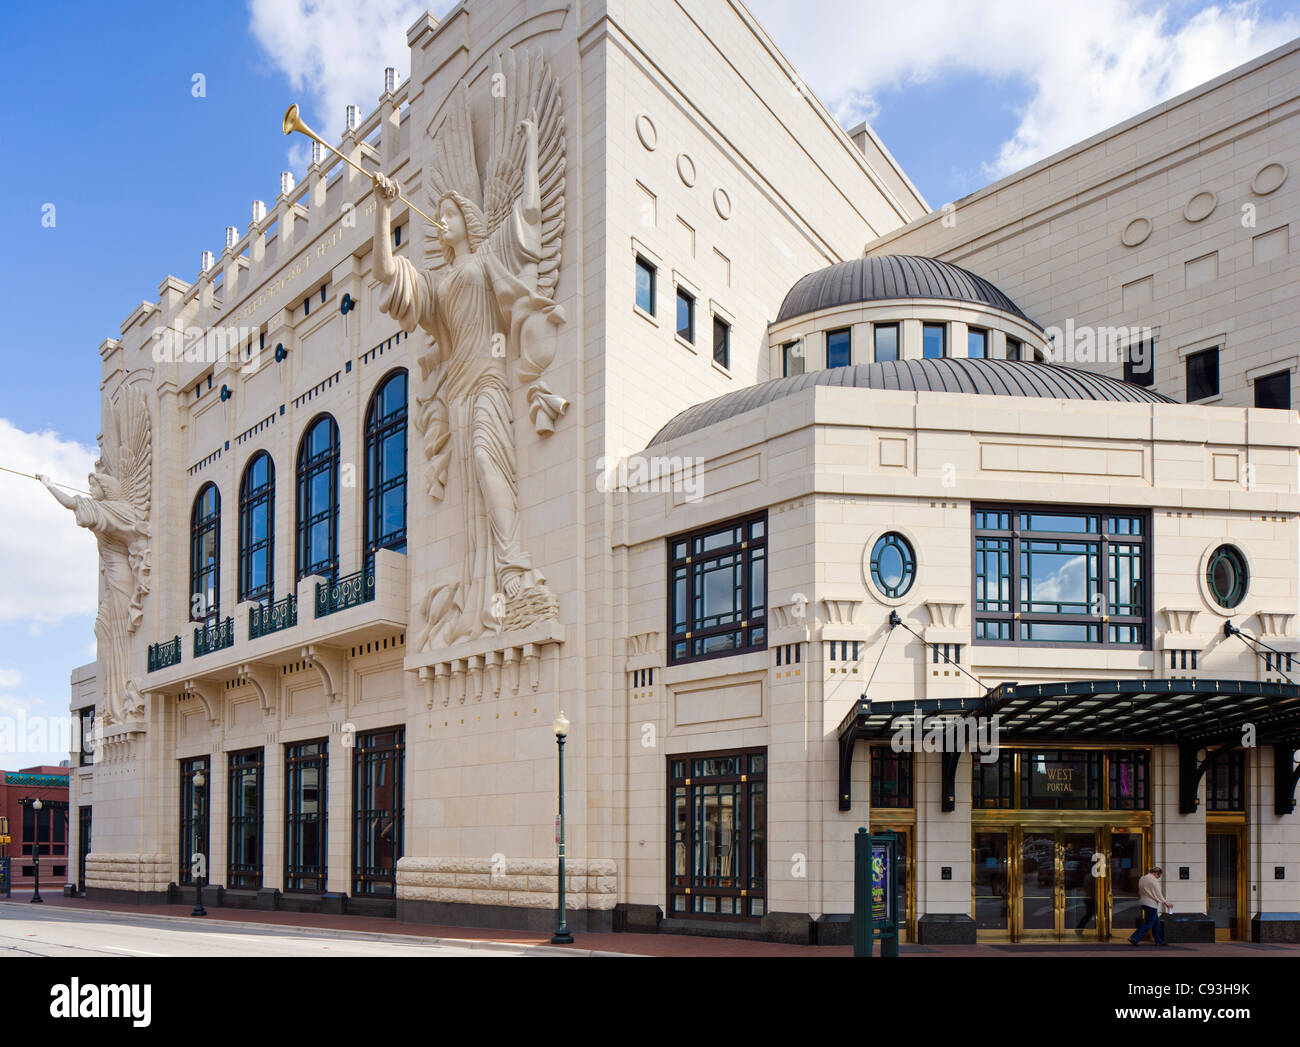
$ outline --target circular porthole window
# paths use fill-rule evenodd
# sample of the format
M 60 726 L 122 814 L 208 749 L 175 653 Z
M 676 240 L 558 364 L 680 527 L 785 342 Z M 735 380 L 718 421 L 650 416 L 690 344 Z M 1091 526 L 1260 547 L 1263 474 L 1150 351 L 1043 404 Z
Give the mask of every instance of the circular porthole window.
M 901 598 L 911 589 L 915 576 L 916 565 L 914 552 L 909 542 L 901 534 L 890 532 L 881 536 L 872 549 L 870 560 L 870 572 L 873 583 L 884 596 L 891 599 Z
M 1210 555 L 1206 570 L 1206 583 L 1212 597 L 1219 606 L 1225 609 L 1232 609 L 1238 606 L 1245 597 L 1249 581 L 1249 573 L 1245 558 L 1241 551 L 1230 545 L 1222 545 Z

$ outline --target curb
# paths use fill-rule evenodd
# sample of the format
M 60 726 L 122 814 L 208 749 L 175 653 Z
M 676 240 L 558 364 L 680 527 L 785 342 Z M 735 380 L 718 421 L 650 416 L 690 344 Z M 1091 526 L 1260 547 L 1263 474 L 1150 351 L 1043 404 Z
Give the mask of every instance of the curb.
M 208 927 L 229 927 L 281 934 L 306 932 L 320 937 L 336 939 L 354 938 L 398 944 L 418 943 L 488 952 L 512 952 L 521 950 L 543 956 L 591 958 L 646 958 L 642 955 L 596 950 L 570 949 L 524 942 L 514 943 L 500 940 L 470 938 L 466 939 L 317 927 L 307 925 L 255 922 L 218 919 L 202 925 Z M 163 921 L 194 926 L 194 921 L 203 918 L 155 914 L 143 914 L 113 909 L 103 909 L 86 906 L 68 906 L 54 905 L 46 912 L 75 913 L 93 913 L 102 915 Z M 10 899 L 0 899 L 0 906 L 11 907 L 20 904 Z

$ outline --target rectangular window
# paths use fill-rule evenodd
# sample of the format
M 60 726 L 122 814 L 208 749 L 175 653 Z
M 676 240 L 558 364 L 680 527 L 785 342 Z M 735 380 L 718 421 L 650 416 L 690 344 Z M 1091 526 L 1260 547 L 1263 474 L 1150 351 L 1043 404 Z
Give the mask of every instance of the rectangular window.
M 671 661 L 676 663 L 766 648 L 766 513 L 669 539 L 669 624 Z
M 89 706 L 79 711 L 80 745 L 79 766 L 88 766 L 93 764 L 95 756 L 94 748 L 95 744 L 94 729 L 95 707 Z
M 800 339 L 785 344 L 782 348 L 782 359 L 783 377 L 787 377 L 804 374 L 806 369 L 806 363 L 805 342 Z
M 653 317 L 656 313 L 656 284 L 657 272 L 656 267 L 642 257 L 637 255 L 636 261 L 635 284 L 635 301 L 638 308 Z
M 688 292 L 679 287 L 676 293 L 676 332 L 679 337 L 692 344 L 695 342 L 695 297 Z
M 404 727 L 393 728 L 357 735 L 354 753 L 353 895 L 395 897 L 396 865 L 403 854 L 404 836 Z
M 1098 750 L 1035 750 L 1021 753 L 1020 783 L 1021 787 L 1021 809 L 1076 810 L 1101 810 L 1104 805 L 1102 778 L 1103 754 Z
M 1107 756 L 1108 768 L 1108 810 L 1149 810 L 1149 773 L 1150 753 L 1146 750 L 1109 752 Z
M 975 810 L 1093 810 L 1142 811 L 1150 809 L 1149 794 L 1150 752 L 1145 750 L 1003 749 L 996 762 L 986 764 L 974 758 L 972 772 L 972 805 Z
M 1220 812 L 1245 811 L 1246 769 L 1245 751 L 1239 749 L 1220 753 L 1210 760 L 1206 772 L 1205 780 L 1206 810 Z
M 1291 372 L 1287 370 L 1258 378 L 1254 382 L 1254 404 L 1257 408 L 1290 410 L 1291 406 Z
M 851 329 L 846 328 L 828 332 L 826 336 L 826 344 L 827 368 L 833 368 L 850 366 L 852 362 L 852 344 Z
M 209 828 L 211 775 L 208 757 L 204 756 L 180 761 L 180 858 L 178 883 L 182 885 L 193 884 L 193 859 L 196 854 L 201 854 L 210 862 L 209 845 Z M 195 781 L 201 775 L 202 783 Z
M 1008 337 L 1006 340 L 1006 348 L 1005 359 L 1015 361 L 1021 361 L 1023 357 L 1022 343 L 1016 339 Z
M 986 358 L 988 354 L 988 331 L 973 327 L 968 329 L 968 358 Z
M 911 809 L 914 805 L 913 792 L 913 754 L 909 752 L 896 752 L 885 746 L 873 746 L 870 750 L 870 776 L 871 794 L 870 807 L 877 808 Z
M 1185 360 L 1186 374 L 1187 402 L 1194 402 L 1218 395 L 1220 390 L 1219 379 L 1219 351 L 1216 347 L 1190 354 Z
M 1015 807 L 1014 780 L 1014 770 L 1015 752 L 1004 748 L 995 762 L 985 763 L 977 758 L 972 758 L 972 805 L 974 809 L 1011 809 Z
M 976 507 L 973 512 L 975 631 L 976 642 L 1143 647 L 1149 646 L 1148 596 L 1149 518 L 1146 513 L 1067 508 L 1017 507 Z
M 900 358 L 899 347 L 899 324 L 878 324 L 873 327 L 874 351 L 874 362 L 896 361 Z
M 668 809 L 669 841 L 669 915 L 715 915 L 736 918 L 760 918 L 766 914 L 766 753 L 764 749 L 669 758 Z
M 730 345 L 731 325 L 715 315 L 713 319 L 713 355 L 714 361 L 724 368 L 730 368 Z
M 327 858 L 327 740 L 322 739 L 286 745 L 286 800 L 285 887 L 286 891 L 324 892 L 326 888 Z
M 1123 381 L 1149 388 L 1154 384 L 1154 340 L 1147 339 L 1128 346 L 1124 354 Z
M 263 750 L 259 748 L 228 754 L 229 783 L 228 868 L 226 887 L 256 889 L 262 887 L 262 840 Z
M 943 324 L 923 324 L 923 358 L 930 359 L 942 358 L 947 356 L 947 347 L 946 343 L 947 327 Z

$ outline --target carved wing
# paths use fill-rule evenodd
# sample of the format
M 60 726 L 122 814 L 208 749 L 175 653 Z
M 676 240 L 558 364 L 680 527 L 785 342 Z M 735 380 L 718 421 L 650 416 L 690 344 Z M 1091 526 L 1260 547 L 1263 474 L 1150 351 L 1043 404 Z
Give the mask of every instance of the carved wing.
M 116 466 L 118 479 L 122 486 L 124 498 L 133 508 L 137 527 L 146 527 L 150 514 L 152 453 L 152 426 L 147 400 L 139 390 L 128 394 L 118 409 L 119 447 Z
M 484 189 L 483 206 L 490 235 L 500 227 L 524 192 L 526 137 L 519 124 L 526 118 L 535 118 L 538 132 L 538 176 L 541 201 L 540 259 L 538 267 L 538 292 L 548 298 L 554 297 L 561 261 L 561 246 L 565 220 L 566 156 L 565 125 L 559 81 L 539 51 L 516 52 L 510 49 L 496 56 L 492 117 L 491 152 Z
M 477 206 L 481 206 L 481 186 L 475 153 L 473 134 L 473 121 L 467 86 L 462 80 L 448 100 L 446 113 L 436 131 L 432 132 L 433 142 L 432 160 L 427 171 L 427 197 L 432 215 L 437 218 L 436 209 L 441 198 L 448 190 L 459 192 Z M 445 264 L 440 235 L 436 226 L 426 224 L 425 259 L 427 267 L 435 272 L 443 268 Z

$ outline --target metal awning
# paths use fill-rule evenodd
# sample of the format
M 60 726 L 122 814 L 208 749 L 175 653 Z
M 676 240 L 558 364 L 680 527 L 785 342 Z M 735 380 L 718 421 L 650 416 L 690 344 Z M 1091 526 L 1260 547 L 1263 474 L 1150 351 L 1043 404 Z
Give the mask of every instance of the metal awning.
M 1084 741 L 1180 745 L 1180 760 L 1189 772 L 1195 764 L 1197 783 L 1208 759 L 1197 761 L 1194 756 L 1202 748 L 1212 753 L 1241 745 L 1252 728 L 1255 745 L 1274 745 L 1276 780 L 1279 789 L 1286 781 L 1287 812 L 1281 811 L 1283 796 L 1277 796 L 1277 812 L 1289 813 L 1299 771 L 1292 768 L 1292 754 L 1300 745 L 1300 686 L 1288 683 L 1209 679 L 1140 679 L 1000 685 L 981 698 L 878 701 L 863 696 L 839 725 L 841 809 L 847 809 L 853 746 L 858 739 L 876 739 L 893 736 L 898 718 L 964 716 L 984 719 L 996 716 L 1000 738 L 1009 741 L 1073 742 Z M 945 754 L 944 810 L 950 810 L 949 765 L 954 772 L 959 754 Z

